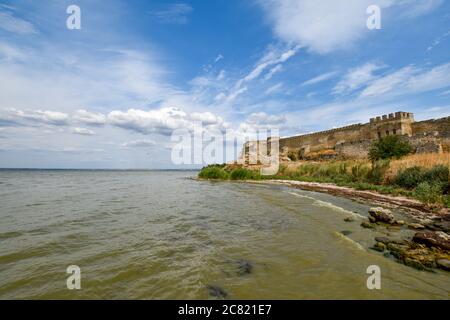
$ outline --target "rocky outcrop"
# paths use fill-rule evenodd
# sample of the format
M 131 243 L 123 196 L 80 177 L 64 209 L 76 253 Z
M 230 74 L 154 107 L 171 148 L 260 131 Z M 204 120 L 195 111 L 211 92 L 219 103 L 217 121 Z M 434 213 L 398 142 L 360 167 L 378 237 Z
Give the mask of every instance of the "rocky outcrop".
M 379 222 L 387 223 L 392 224 L 394 221 L 394 217 L 392 213 L 389 209 L 385 209 L 380 207 L 373 207 L 375 208 L 370 208 L 368 217 L 370 222 L 374 223 Z
M 445 270 L 450 270 L 450 235 L 442 231 L 421 231 L 415 233 L 412 239 L 394 239 L 386 236 L 380 237 L 375 237 L 375 244 L 371 249 L 381 252 L 388 256 L 392 256 L 406 265 L 417 269 L 430 271 L 434 268 L 439 268 Z M 378 226 L 385 226 L 389 231 L 393 228 L 401 229 L 402 227 L 417 230 L 426 229 L 425 225 L 417 223 L 411 223 L 405 224 L 405 222 L 396 220 L 393 214 L 390 210 L 379 207 L 369 209 L 368 221 L 363 221 L 361 225 L 366 228 L 374 228 Z M 434 225 L 437 221 L 429 220 L 426 225 Z M 439 219 L 438 223 L 443 223 Z
M 450 251 L 450 236 L 447 234 L 441 231 L 436 231 L 438 232 L 419 232 L 414 235 L 413 240 L 415 242 L 421 244 L 423 244 L 429 247 L 434 247 Z

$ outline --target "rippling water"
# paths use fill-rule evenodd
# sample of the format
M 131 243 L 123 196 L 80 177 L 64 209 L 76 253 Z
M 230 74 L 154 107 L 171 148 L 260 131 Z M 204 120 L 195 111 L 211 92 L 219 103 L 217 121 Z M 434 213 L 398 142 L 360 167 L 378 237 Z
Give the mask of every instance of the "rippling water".
M 407 267 L 368 249 L 373 243 L 373 238 L 383 233 L 364 229 L 359 226 L 361 219 L 367 215 L 368 205 L 329 195 L 276 186 L 250 185 L 240 183 L 195 181 L 185 177 L 194 176 L 195 172 L 113 171 L 37 171 L 6 170 L 0 172 L 0 298 L 63 299 L 207 299 L 226 293 L 229 299 L 345 299 L 416 298 L 447 299 L 450 286 L 450 275 L 440 270 L 435 273 L 423 272 Z M 66 267 L 77 264 L 81 269 L 81 290 L 68 290 L 66 286 Z M 375 264 L 381 267 L 381 290 L 368 290 L 366 268 Z M 349 215 L 355 216 L 355 222 L 349 223 L 342 220 Z M 344 230 L 352 232 L 346 237 L 339 233 Z

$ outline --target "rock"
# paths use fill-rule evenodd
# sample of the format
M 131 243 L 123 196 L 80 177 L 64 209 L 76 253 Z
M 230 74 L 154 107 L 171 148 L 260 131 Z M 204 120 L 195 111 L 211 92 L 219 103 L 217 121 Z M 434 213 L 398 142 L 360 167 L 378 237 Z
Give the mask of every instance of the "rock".
M 400 260 L 402 260 L 403 255 L 406 250 L 408 250 L 409 246 L 405 245 L 397 244 L 391 242 L 387 245 L 387 249 L 390 251 L 393 256 Z
M 386 250 L 387 246 L 383 243 L 381 242 L 377 242 L 375 246 L 380 252 L 382 252 Z
M 450 232 L 450 221 L 437 221 L 432 224 L 432 227 L 433 225 L 434 229 L 441 230 L 448 233 Z
M 253 268 L 253 264 L 248 261 L 244 260 L 239 260 L 237 261 L 238 267 L 238 275 L 241 275 L 250 274 Z
M 386 228 L 390 231 L 393 231 L 397 232 L 401 230 L 400 227 L 391 225 Z
M 356 220 L 352 217 L 347 217 L 343 220 L 346 222 L 352 222 Z
M 408 228 L 413 229 L 419 230 L 420 229 L 425 229 L 425 226 L 421 225 L 423 224 L 415 223 L 410 223 L 409 225 L 408 223 Z
M 377 243 L 382 243 L 386 245 L 391 242 L 393 241 L 387 237 L 375 237 L 375 241 L 379 242 Z
M 435 255 L 427 248 L 419 248 L 415 249 L 413 248 L 403 252 L 403 259 L 411 259 L 420 262 L 421 265 L 425 267 L 430 268 L 436 267 L 435 259 Z
M 419 261 L 415 259 L 409 258 L 405 258 L 403 262 L 404 262 L 405 265 L 412 267 L 418 270 L 427 270 L 427 268 Z
M 374 207 L 369 209 L 369 220 L 372 222 L 381 222 L 388 223 L 390 224 L 394 222 L 394 217 L 392 213 L 389 209 L 385 209 L 380 207 Z
M 405 224 L 405 221 L 403 220 L 398 220 L 394 222 L 396 223 L 395 224 L 400 226 Z
M 363 228 L 374 229 L 374 227 L 370 222 L 364 221 L 361 223 L 361 225 Z
M 222 299 L 225 299 L 228 295 L 228 293 L 223 289 L 217 286 L 208 285 L 207 287 L 209 295 L 215 297 Z
M 444 270 L 449 271 L 450 271 L 450 260 L 448 259 L 439 259 L 435 261 L 437 262 L 436 263 L 438 267 Z
M 347 236 L 351 234 L 353 232 L 346 230 L 342 231 L 341 230 L 341 234 L 343 234 L 345 236 Z
M 436 247 L 445 250 L 450 250 L 450 236 L 447 234 L 441 231 L 436 231 L 438 232 L 418 232 L 414 235 L 413 240 L 415 242 L 420 244 L 424 244 L 429 247 Z

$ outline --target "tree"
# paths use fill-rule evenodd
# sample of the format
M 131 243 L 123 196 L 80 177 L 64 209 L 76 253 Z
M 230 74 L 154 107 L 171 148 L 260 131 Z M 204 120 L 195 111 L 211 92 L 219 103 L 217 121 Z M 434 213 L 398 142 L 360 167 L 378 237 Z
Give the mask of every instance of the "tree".
M 406 141 L 402 140 L 399 136 L 393 135 L 381 138 L 373 143 L 369 151 L 369 160 L 376 161 L 382 159 L 399 158 L 408 154 L 412 152 L 412 148 L 410 144 Z

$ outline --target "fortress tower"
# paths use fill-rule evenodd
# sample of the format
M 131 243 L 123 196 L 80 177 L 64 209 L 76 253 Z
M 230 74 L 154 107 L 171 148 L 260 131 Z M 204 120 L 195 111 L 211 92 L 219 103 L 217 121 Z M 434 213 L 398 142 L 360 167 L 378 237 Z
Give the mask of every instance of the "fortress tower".
M 371 135 L 370 134 L 371 139 L 375 139 L 383 137 L 390 135 L 403 135 L 411 137 L 413 133 L 412 128 L 412 123 L 414 123 L 414 116 L 412 113 L 404 112 L 398 112 L 387 115 L 379 116 L 375 118 L 371 118 L 369 123 Z

